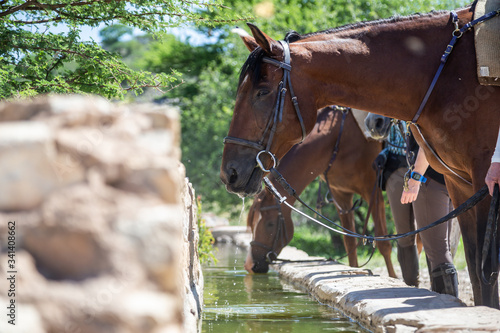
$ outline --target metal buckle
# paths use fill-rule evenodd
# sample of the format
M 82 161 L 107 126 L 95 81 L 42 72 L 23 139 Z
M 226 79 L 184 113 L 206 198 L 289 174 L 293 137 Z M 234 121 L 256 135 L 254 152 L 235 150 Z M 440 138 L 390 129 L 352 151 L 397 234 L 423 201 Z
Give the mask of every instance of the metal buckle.
M 276 259 L 277 259 L 277 255 L 278 256 L 274 250 L 269 252 L 266 255 L 266 262 L 270 263 L 268 264 L 273 264 L 271 263 L 275 260 L 272 258 L 271 259 L 271 255 L 274 255 L 275 259 Z
M 411 173 L 413 170 L 414 166 L 413 165 L 409 167 L 407 172 L 405 174 L 403 180 L 403 191 L 405 192 L 409 191 L 409 181 Z

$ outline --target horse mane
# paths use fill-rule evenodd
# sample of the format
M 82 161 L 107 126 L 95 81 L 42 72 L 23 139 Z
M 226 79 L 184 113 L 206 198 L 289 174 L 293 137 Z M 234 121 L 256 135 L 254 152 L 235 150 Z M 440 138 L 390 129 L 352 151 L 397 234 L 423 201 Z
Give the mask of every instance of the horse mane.
M 262 58 L 264 55 L 262 48 L 258 47 L 252 51 L 247 59 L 243 65 L 240 71 L 238 86 L 239 87 L 247 72 L 248 73 L 253 73 L 252 82 L 254 85 L 258 81 L 260 72 L 260 67 L 262 62 Z M 300 39 L 301 36 L 295 31 L 291 31 L 286 34 L 285 39 L 287 42 L 292 43 Z
M 291 43 L 306 39 L 310 37 L 326 34 L 331 34 L 368 27 L 374 27 L 389 24 L 414 20 L 427 17 L 438 15 L 449 12 L 450 11 L 440 10 L 438 11 L 432 11 L 428 13 L 417 13 L 406 16 L 395 16 L 388 18 L 376 20 L 357 22 L 334 28 L 301 35 L 297 32 L 292 30 L 287 33 L 284 39 L 290 43 Z M 254 85 L 258 82 L 260 71 L 261 61 L 264 54 L 263 50 L 259 47 L 251 53 L 243 65 L 240 72 L 238 87 L 239 87 L 246 74 L 250 72 L 253 73 L 252 82 Z
M 255 85 L 258 81 L 260 74 L 260 70 L 262 59 L 264 56 L 264 52 L 262 48 L 258 47 L 252 51 L 243 65 L 240 71 L 238 86 L 239 88 L 244 78 L 247 73 L 253 73 L 252 82 L 255 89 Z
M 325 30 L 314 32 L 302 35 L 299 35 L 299 39 L 296 39 L 295 41 L 304 39 L 315 36 L 326 34 L 331 34 L 351 30 L 359 29 L 367 27 L 374 27 L 386 24 L 391 24 L 400 22 L 404 22 L 432 16 L 439 15 L 445 13 L 449 13 L 449 11 L 441 10 L 437 11 L 433 10 L 433 11 L 426 13 L 417 13 L 406 16 L 400 16 L 398 15 L 388 18 L 381 19 L 369 21 L 364 21 L 348 24 L 338 27 L 332 28 Z

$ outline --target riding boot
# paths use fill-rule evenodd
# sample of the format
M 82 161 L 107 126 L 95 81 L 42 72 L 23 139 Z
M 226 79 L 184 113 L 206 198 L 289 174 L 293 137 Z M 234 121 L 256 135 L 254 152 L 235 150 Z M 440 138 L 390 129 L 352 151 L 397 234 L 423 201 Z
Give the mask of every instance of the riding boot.
M 432 290 L 438 293 L 444 294 L 448 294 L 453 296 L 458 297 L 458 278 L 456 269 L 452 263 L 444 263 L 435 268 L 432 272 Z
M 397 247 L 398 253 L 398 260 L 400 264 L 402 270 L 403 280 L 407 285 L 412 286 L 418 287 L 419 281 L 419 267 L 417 246 L 413 245 L 406 247 L 401 247 L 398 243 Z

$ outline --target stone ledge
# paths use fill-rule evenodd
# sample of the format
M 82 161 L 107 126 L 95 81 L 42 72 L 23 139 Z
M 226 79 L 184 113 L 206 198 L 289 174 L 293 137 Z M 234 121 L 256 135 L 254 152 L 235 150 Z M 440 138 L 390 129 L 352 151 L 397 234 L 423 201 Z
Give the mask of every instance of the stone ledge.
M 216 243 L 232 243 L 240 247 L 247 248 L 251 240 L 252 235 L 248 232 L 248 228 L 245 226 L 215 226 L 210 229 L 211 233 L 214 238 Z
M 425 289 L 409 287 L 401 281 L 393 278 L 372 275 L 369 270 L 359 269 L 342 265 L 332 261 L 283 263 L 272 266 L 283 278 L 305 289 L 321 302 L 329 305 L 339 310 L 371 331 L 384 333 L 403 332 L 500 332 L 500 311 L 485 307 L 468 307 L 457 298 L 447 295 L 441 295 Z

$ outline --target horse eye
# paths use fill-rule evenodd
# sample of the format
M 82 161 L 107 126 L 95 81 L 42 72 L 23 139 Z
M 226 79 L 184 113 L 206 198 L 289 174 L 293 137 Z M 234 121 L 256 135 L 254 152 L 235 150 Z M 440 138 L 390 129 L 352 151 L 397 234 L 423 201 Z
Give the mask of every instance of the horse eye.
M 274 227 L 275 224 L 272 222 L 271 222 L 266 225 L 269 227 Z
M 258 98 L 259 97 L 269 94 L 269 90 L 259 90 L 257 94 Z

